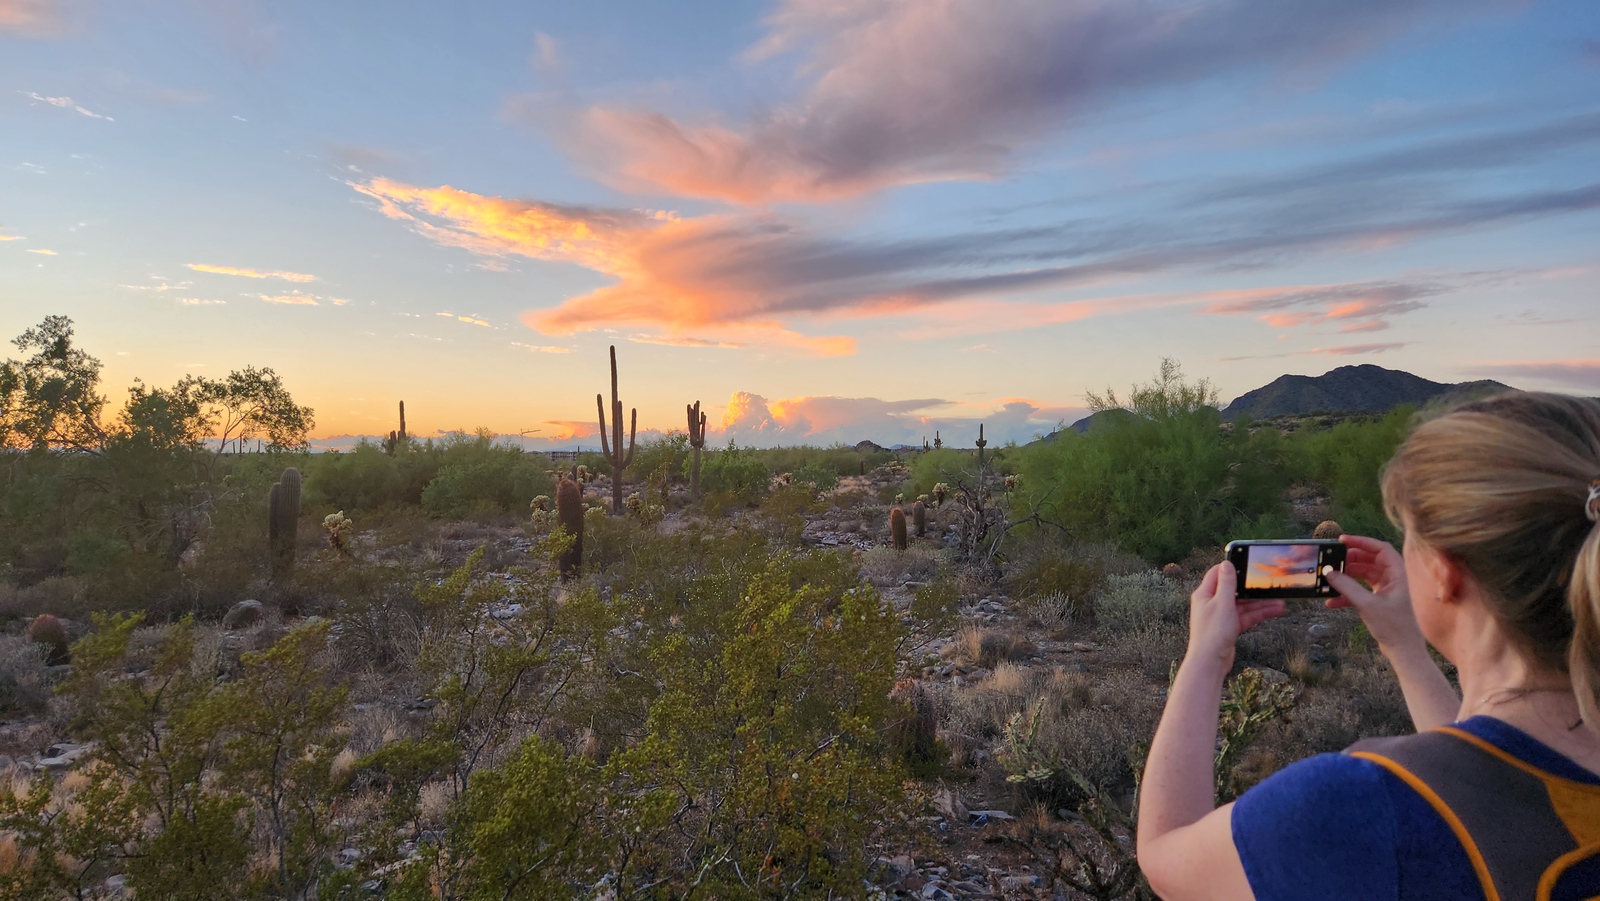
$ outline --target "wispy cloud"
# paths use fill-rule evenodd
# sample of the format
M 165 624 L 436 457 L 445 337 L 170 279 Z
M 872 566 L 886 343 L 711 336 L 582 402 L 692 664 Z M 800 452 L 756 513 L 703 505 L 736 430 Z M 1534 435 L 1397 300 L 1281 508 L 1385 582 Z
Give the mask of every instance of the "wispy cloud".
M 56 251 L 50 249 L 36 248 L 28 249 L 27 252 L 36 254 L 52 256 L 58 255 Z
M 1479 374 L 1498 379 L 1529 379 L 1551 384 L 1600 392 L 1600 359 L 1568 359 L 1566 360 L 1507 362 L 1484 364 L 1477 368 Z
M 317 276 L 303 273 L 277 270 L 259 270 L 248 268 L 189 263 L 185 266 L 194 271 L 205 273 L 226 275 L 258 279 L 275 279 L 298 283 L 317 281 Z
M 999 4 L 970 0 L 861 0 L 787 0 L 769 20 L 769 33 L 747 56 L 791 65 L 804 87 L 796 100 L 732 125 L 710 118 L 688 123 L 654 111 L 609 104 L 582 110 L 568 130 L 576 159 L 594 166 L 599 177 L 626 189 L 754 203 L 834 200 L 897 185 L 940 180 L 993 178 L 1006 170 L 1015 152 L 1119 96 L 1253 70 L 1277 71 L 1327 67 L 1434 18 L 1464 18 L 1493 5 L 1485 0 L 1398 0 L 1382 3 L 1341 3 L 1328 0 L 1202 0 L 1177 7 L 1155 0 L 1106 3 L 1018 0 Z
M 30 91 L 19 91 L 17 92 L 32 99 L 55 107 L 76 112 L 84 116 L 105 121 L 116 121 L 111 117 L 94 112 L 78 104 L 70 97 L 63 96 L 57 97 L 46 96 Z
M 572 348 L 562 346 L 542 345 L 536 345 L 512 341 L 511 345 L 528 351 L 537 353 L 560 354 L 567 354 L 572 353 Z
M 691 337 L 678 337 L 662 335 L 633 335 L 628 338 L 629 342 L 644 344 L 692 348 L 712 348 L 735 349 L 745 346 L 736 342 L 720 341 Z
M 1388 352 L 1408 346 L 1411 342 L 1385 342 L 1315 348 L 1276 354 L 1236 356 L 1217 358 L 1222 362 L 1229 362 L 1253 359 L 1269 359 L 1308 355 L 1347 356 L 1368 355 Z
M 450 312 L 440 312 L 435 315 L 440 317 L 452 319 L 469 324 L 486 327 L 490 327 L 491 324 L 487 321 L 474 316 L 464 315 L 460 315 Z
M 58 0 L 0 0 L 0 34 L 12 34 L 28 36 L 46 35 L 55 32 L 61 24 Z
M 179 298 L 178 303 L 182 305 L 191 306 L 225 305 L 227 301 L 218 299 L 184 298 Z
M 20 240 L 23 240 L 22 236 L 0 234 L 0 242 Z
M 1291 328 L 1295 326 L 1333 324 L 1342 332 L 1369 332 L 1389 328 L 1389 318 L 1426 306 L 1422 299 L 1446 293 L 1451 287 L 1435 282 L 1373 281 L 1369 282 L 1258 288 L 1209 294 L 1202 312 L 1218 315 L 1252 315 L 1275 328 Z
M 262 300 L 269 303 L 287 305 L 301 305 L 314 306 L 319 305 L 317 296 L 301 293 L 297 291 L 291 293 L 276 295 L 260 294 L 256 295 Z

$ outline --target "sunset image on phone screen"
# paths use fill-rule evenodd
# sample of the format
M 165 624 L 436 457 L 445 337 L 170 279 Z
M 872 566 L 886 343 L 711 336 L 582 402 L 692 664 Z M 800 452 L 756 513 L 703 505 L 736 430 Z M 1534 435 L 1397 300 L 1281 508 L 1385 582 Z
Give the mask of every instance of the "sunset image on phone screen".
M 1247 590 L 1293 589 L 1315 588 L 1317 584 L 1318 546 L 1305 544 L 1285 544 L 1281 545 L 1258 545 L 1250 547 L 1246 572 L 1245 586 Z

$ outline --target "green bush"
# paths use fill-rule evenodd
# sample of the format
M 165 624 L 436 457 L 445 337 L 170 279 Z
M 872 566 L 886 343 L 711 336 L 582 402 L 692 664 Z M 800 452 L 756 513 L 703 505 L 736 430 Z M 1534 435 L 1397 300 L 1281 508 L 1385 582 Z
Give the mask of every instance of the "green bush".
M 767 493 L 772 478 L 767 468 L 750 449 L 741 449 L 731 443 L 726 449 L 706 454 L 702 462 L 701 481 L 702 489 L 708 494 L 726 495 L 735 501 L 754 505 Z
M 432 515 L 449 518 L 465 518 L 478 515 L 525 511 L 534 496 L 553 494 L 554 482 L 549 473 L 551 463 L 543 456 L 527 454 L 515 447 L 495 444 L 481 435 L 477 440 L 447 447 L 442 455 L 443 462 L 437 474 L 422 492 L 422 507 Z
M 1053 442 L 1030 445 L 1020 451 L 1019 468 L 1027 494 L 1017 500 L 1023 510 L 1064 526 L 1078 539 L 1108 539 L 1156 564 L 1182 559 L 1195 547 L 1221 545 L 1230 539 L 1235 528 L 1284 509 L 1283 494 L 1291 479 L 1287 443 L 1272 429 L 1251 430 L 1244 422 L 1224 430 L 1209 385 L 1184 383 L 1175 365 L 1167 364 L 1156 382 L 1135 388 L 1132 407 L 1119 416 L 1104 417 L 1086 433 L 1061 432 Z
M 1394 539 L 1398 536 L 1383 510 L 1379 479 L 1383 467 L 1410 432 L 1414 416 L 1413 407 L 1400 407 L 1380 419 L 1347 421 L 1326 429 L 1303 429 L 1290 436 L 1289 444 L 1293 449 L 1302 477 L 1324 488 L 1329 493 L 1333 516 L 1345 531 Z

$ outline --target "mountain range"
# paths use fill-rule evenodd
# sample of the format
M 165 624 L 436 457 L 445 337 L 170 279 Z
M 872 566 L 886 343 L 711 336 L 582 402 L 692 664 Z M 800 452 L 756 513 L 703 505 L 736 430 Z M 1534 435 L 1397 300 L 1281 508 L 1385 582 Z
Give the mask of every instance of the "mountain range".
M 1319 376 L 1285 374 L 1266 385 L 1240 395 L 1222 409 L 1222 419 L 1231 422 L 1245 416 L 1255 419 L 1323 413 L 1383 413 L 1403 405 L 1422 405 L 1446 396 L 1487 394 L 1513 389 L 1502 383 L 1490 380 L 1455 383 L 1436 382 L 1411 373 L 1370 364 L 1337 367 Z M 1084 432 L 1099 418 L 1122 411 L 1106 411 L 1075 421 L 1070 428 Z

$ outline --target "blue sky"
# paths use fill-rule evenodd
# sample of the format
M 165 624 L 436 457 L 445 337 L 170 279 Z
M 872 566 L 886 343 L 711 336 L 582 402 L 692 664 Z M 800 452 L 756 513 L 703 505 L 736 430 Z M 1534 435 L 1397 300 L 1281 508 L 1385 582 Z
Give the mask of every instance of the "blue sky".
M 1081 414 L 1084 391 L 1143 380 L 1169 355 L 1231 397 L 1281 375 L 1367 361 L 1445 381 L 1494 376 L 1521 387 L 1600 392 L 1600 7 L 1590 2 L 1219 0 L 926 0 L 473 5 L 0 0 L 0 237 L 0 329 L 13 336 L 50 313 L 72 315 L 85 347 L 106 361 L 110 387 L 271 365 L 317 413 L 319 435 L 384 433 L 403 397 L 415 432 L 481 426 L 567 445 L 593 434 L 591 394 L 605 385 L 605 346 L 618 344 L 625 398 L 649 429 L 679 428 L 683 403 L 700 398 L 733 437 L 762 442 L 913 441 L 937 428 L 959 436 L 983 419 L 1000 438 L 1022 440 Z

